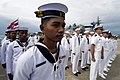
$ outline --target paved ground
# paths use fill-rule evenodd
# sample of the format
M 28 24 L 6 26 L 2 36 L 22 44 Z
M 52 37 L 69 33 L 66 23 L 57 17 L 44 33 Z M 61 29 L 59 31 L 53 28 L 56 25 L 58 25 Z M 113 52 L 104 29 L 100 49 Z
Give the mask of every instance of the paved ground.
M 118 45 L 117 56 L 115 60 L 112 64 L 112 67 L 110 67 L 110 71 L 108 73 L 107 79 L 105 80 L 120 80 L 120 40 L 118 40 Z M 71 65 L 69 61 L 68 65 L 69 64 L 70 69 L 66 70 L 66 80 L 89 80 L 89 69 L 86 71 L 84 71 L 79 68 L 79 69 L 81 72 L 81 74 L 77 77 L 72 74 L 71 69 Z M 5 70 L 1 67 L 1 64 L 0 66 L 0 80 L 6 80 Z M 102 80 L 104 79 L 101 79 L 99 76 L 97 80 Z
M 107 79 L 105 80 L 120 80 L 120 40 L 118 40 L 118 47 L 117 52 L 117 56 L 114 62 L 113 61 L 111 68 L 110 66 L 110 71 L 108 73 Z M 89 69 L 86 71 L 84 71 L 79 68 L 79 69 L 81 72 L 81 74 L 77 77 L 72 74 L 71 69 L 71 65 L 69 61 L 68 65 L 69 63 L 70 69 L 68 70 L 66 70 L 66 80 L 89 80 Z M 99 76 L 97 80 L 104 80 L 101 78 Z

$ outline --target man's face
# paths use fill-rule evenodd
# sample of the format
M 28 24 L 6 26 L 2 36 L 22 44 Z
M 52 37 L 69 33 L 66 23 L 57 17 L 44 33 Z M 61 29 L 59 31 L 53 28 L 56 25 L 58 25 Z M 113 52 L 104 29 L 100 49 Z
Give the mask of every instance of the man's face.
M 11 39 L 16 39 L 16 32 L 14 31 L 15 32 L 10 32 Z
M 79 30 L 76 31 L 77 35 L 78 35 L 82 32 Z
M 43 32 L 45 36 L 45 38 L 47 38 L 49 40 L 57 42 L 61 41 L 61 40 L 63 37 L 64 31 L 65 23 L 63 18 L 50 18 L 49 20 L 42 24 L 41 29 Z
M 24 41 L 23 42 L 27 41 L 27 35 L 28 31 L 26 30 L 20 30 L 22 31 L 18 31 L 20 32 L 18 33 L 20 41 Z
M 95 31 L 99 34 L 102 34 L 103 29 L 99 28 Z
M 86 36 L 89 36 L 89 33 L 85 33 Z
M 8 33 L 6 35 L 9 40 L 10 38 L 10 32 L 6 32 Z
M 102 33 L 103 37 L 106 37 L 107 39 L 108 35 L 107 33 L 103 33 L 103 35 Z

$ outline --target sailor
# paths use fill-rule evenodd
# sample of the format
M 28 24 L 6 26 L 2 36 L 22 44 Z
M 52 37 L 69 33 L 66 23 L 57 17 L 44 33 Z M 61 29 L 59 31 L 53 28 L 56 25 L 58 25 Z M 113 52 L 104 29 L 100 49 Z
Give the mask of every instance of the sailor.
M 16 30 L 8 29 L 6 31 L 7 35 L 7 39 L 3 41 L 1 48 L 1 63 L 3 68 L 6 68 L 6 54 L 7 48 L 10 42 L 14 41 L 16 38 Z
M 64 4 L 58 3 L 50 3 L 43 5 L 38 8 L 39 11 L 35 11 L 36 17 L 41 18 L 41 23 L 40 28 L 43 33 L 44 33 L 44 37 L 43 41 L 36 43 L 35 46 L 34 46 L 29 49 L 22 55 L 20 57 L 17 63 L 16 72 L 15 70 L 14 80 L 65 80 L 65 68 L 66 52 L 65 48 L 61 45 L 59 43 L 63 37 L 65 28 L 65 13 L 69 12 L 68 11 L 68 9 Z
M 91 31 L 90 33 L 91 37 L 93 36 L 95 32 Z
M 82 50 L 81 54 L 82 53 L 81 67 L 82 70 L 87 71 L 85 70 L 89 68 L 86 66 L 88 57 L 91 57 L 89 56 L 90 52 L 89 54 L 90 46 L 89 33 L 89 31 L 85 31 L 84 33 L 86 34 L 83 36 L 83 41 Z
M 96 25 L 94 29 L 95 30 L 95 34 L 92 36 L 91 41 L 91 49 L 90 47 L 91 51 L 91 54 L 92 58 L 91 62 L 90 75 L 90 80 L 96 80 L 98 71 L 99 69 L 99 65 L 100 59 L 101 59 L 105 58 L 103 56 L 103 48 L 101 36 L 103 28 L 103 26 L 101 25 L 96 26 L 98 25 Z
M 78 76 L 78 74 L 82 74 L 78 71 L 78 66 L 80 55 L 82 42 L 82 37 L 81 39 L 80 34 L 81 32 L 79 27 L 75 29 L 76 34 L 72 37 L 72 50 L 71 54 L 73 54 L 72 65 L 72 73 L 76 76 Z
M 112 43 L 113 47 L 112 48 L 112 52 L 110 60 L 110 62 L 111 64 L 114 60 L 116 55 L 115 54 L 115 49 L 116 51 L 115 47 L 116 49 L 115 42 L 116 44 L 115 39 L 115 35 L 113 35 L 112 38 Z
M 5 32 L 5 36 L 1 42 L 1 46 L 2 45 L 4 41 L 10 38 L 10 31 L 9 30 L 11 29 L 7 29 Z
M 111 67 L 112 60 L 111 60 L 114 48 L 114 47 L 112 39 L 112 34 L 109 30 L 108 34 L 109 46 L 109 57 L 107 65 L 109 67 Z M 108 73 L 108 70 L 107 71 Z
M 69 66 L 67 65 L 68 59 L 70 55 L 71 51 L 70 46 L 70 36 L 71 38 L 70 33 L 69 31 L 65 31 L 65 34 L 61 41 L 61 45 L 64 46 L 68 53 L 66 55 L 66 65 L 65 69 L 69 69 Z
M 6 58 L 7 72 L 9 79 L 12 80 L 13 78 L 14 72 L 16 67 L 16 63 L 21 54 L 22 54 L 29 48 L 33 45 L 31 42 L 27 41 L 28 28 L 24 27 L 20 27 L 20 29 L 19 27 L 17 31 L 18 33 L 18 38 L 20 39 L 17 39 L 9 44 L 7 50 L 6 54 Z
M 116 56 L 117 46 L 117 37 L 118 36 L 114 35 L 114 54 L 112 60 L 114 61 L 117 55 Z
M 107 75 L 108 74 L 104 73 L 104 70 L 108 70 L 107 66 L 106 66 L 108 59 L 109 51 L 109 47 L 108 34 L 108 30 L 103 30 L 102 35 L 102 41 L 104 49 L 104 59 L 101 59 L 100 61 L 100 65 L 98 66 L 100 66 L 99 70 L 99 74 L 103 76 L 100 76 L 104 79 L 106 79 L 105 75 L 106 77 Z

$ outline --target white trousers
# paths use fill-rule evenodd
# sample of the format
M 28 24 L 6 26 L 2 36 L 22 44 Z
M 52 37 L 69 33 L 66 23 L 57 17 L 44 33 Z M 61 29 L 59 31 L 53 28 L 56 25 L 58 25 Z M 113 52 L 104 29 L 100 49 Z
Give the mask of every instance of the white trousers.
M 97 76 L 97 74 L 99 71 L 100 58 L 100 54 L 102 53 L 99 52 L 95 52 L 94 54 L 95 58 L 95 62 L 91 61 L 90 74 L 90 80 L 96 80 Z
M 85 68 L 86 67 L 87 57 L 88 51 L 83 52 L 85 53 L 81 52 L 82 56 L 81 63 L 81 68 Z
M 88 51 L 87 58 L 87 64 L 91 64 L 91 55 L 90 51 Z
M 77 53 L 74 54 L 76 55 L 73 55 L 72 68 L 73 75 L 74 74 L 78 72 L 78 66 L 80 54 L 79 52 Z
M 67 67 L 68 59 L 70 54 L 70 50 L 67 50 L 65 62 Z

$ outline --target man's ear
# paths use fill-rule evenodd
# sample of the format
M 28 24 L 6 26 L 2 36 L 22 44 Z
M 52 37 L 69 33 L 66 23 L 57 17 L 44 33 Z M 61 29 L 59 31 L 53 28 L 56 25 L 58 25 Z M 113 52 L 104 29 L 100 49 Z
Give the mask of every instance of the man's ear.
M 46 27 L 42 24 L 41 26 L 40 24 L 40 28 L 43 33 L 44 33 L 44 27 Z
M 43 31 L 43 27 L 44 26 L 40 25 L 40 30 Z

